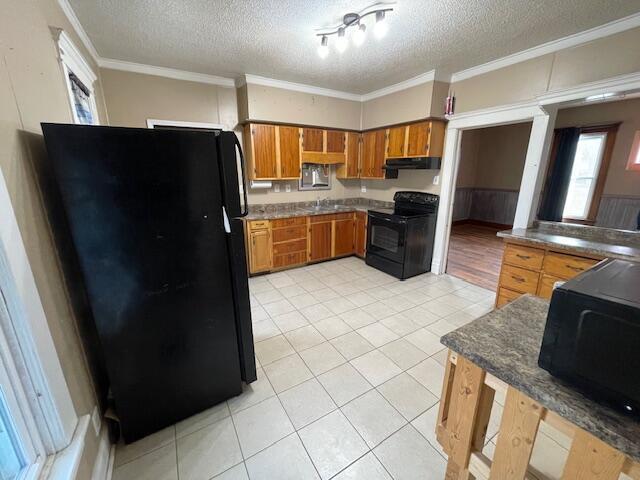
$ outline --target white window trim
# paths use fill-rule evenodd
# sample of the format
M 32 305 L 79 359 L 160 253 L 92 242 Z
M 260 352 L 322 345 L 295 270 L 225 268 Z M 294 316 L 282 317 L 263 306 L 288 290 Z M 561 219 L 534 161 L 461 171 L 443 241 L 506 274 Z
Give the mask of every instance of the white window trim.
M 176 121 L 172 120 L 152 119 L 147 119 L 147 127 L 151 129 L 155 128 L 157 126 L 169 126 L 185 128 L 215 129 L 219 130 L 223 130 L 224 126 L 220 124 L 198 122 Z
M 3 220 L 0 224 L 0 246 L 4 258 L 0 263 L 0 279 L 5 296 L 10 317 L 12 330 L 4 330 L 9 344 L 14 343 L 19 346 L 19 357 L 15 358 L 22 386 L 32 413 L 33 420 L 37 425 L 44 452 L 49 455 L 61 450 L 69 445 L 76 429 L 78 419 L 50 331 L 10 199 L 3 175 L 0 171 L 0 216 Z
M 57 40 L 58 52 L 70 106 L 74 123 L 80 123 L 73 100 L 73 95 L 69 78 L 69 73 L 72 72 L 82 83 L 89 91 L 89 99 L 92 115 L 94 125 L 99 125 L 99 121 L 95 93 L 94 84 L 97 80 L 97 76 L 68 36 L 63 30 L 59 30 Z

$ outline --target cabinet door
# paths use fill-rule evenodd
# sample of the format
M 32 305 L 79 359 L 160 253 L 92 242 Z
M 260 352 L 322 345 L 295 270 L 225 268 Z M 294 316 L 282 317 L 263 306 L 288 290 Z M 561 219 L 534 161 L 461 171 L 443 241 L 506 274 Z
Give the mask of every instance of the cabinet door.
M 407 148 L 407 156 L 427 156 L 429 145 L 430 122 L 422 122 L 409 125 Z
M 251 131 L 252 152 L 253 166 L 253 178 L 257 179 L 264 178 L 277 178 L 276 157 L 276 126 L 268 125 L 251 124 Z
M 335 221 L 334 250 L 334 256 L 340 256 L 352 254 L 354 250 L 354 220 L 352 219 L 340 220 Z
M 314 223 L 310 224 L 309 239 L 310 248 L 309 249 L 309 261 L 315 261 L 327 259 L 331 257 L 332 229 L 332 222 L 325 222 L 323 223 Z
M 346 178 L 358 178 L 360 171 L 360 135 L 354 132 L 347 132 L 347 146 L 346 169 Z
M 355 253 L 360 257 L 365 257 L 366 251 L 367 219 L 367 214 L 363 212 L 356 212 L 355 239 Z
M 361 172 L 362 177 L 373 177 L 373 170 L 375 154 L 376 132 L 374 131 L 369 132 L 365 132 L 362 137 L 363 142 L 362 143 Z
M 390 128 L 388 131 L 386 157 L 403 157 L 405 154 L 405 145 L 406 133 L 407 127 L 405 126 L 400 127 Z
M 307 128 L 303 128 L 303 152 L 317 152 L 322 153 L 324 141 L 323 137 L 324 131 L 321 129 Z
M 345 149 L 345 132 L 343 131 L 328 130 L 326 133 L 327 137 L 327 142 L 326 153 L 344 153 Z
M 250 269 L 251 273 L 270 270 L 271 266 L 271 251 L 270 232 L 266 228 L 265 230 L 261 230 L 250 232 L 249 237 L 250 259 Z
M 300 178 L 300 133 L 298 127 L 279 126 L 279 133 L 280 161 L 280 178 Z
M 374 178 L 384 178 L 384 172 L 383 167 L 385 163 L 385 150 L 386 130 L 376 130 L 375 133 L 375 148 L 374 152 L 372 176 Z

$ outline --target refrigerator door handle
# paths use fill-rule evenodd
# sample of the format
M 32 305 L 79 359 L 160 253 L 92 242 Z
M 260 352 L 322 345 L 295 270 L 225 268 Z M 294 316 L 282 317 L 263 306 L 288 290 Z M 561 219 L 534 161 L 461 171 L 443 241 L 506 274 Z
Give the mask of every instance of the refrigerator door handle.
M 224 228 L 226 233 L 231 233 L 231 229 L 229 219 L 227 214 L 226 209 L 223 205 L 222 207 L 223 220 Z
M 248 215 L 248 203 L 247 190 L 245 170 L 245 164 L 241 146 L 237 137 L 234 135 L 235 144 L 240 157 L 240 162 L 242 181 L 244 202 L 243 209 L 244 211 L 240 213 L 239 217 L 244 217 Z

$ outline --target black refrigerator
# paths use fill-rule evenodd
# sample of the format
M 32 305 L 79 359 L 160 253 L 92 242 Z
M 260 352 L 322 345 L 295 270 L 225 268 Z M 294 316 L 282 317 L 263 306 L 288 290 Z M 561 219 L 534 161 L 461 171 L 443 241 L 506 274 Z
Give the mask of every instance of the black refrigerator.
M 243 203 L 240 198 L 239 177 L 245 180 L 241 148 L 233 132 L 182 131 L 54 124 L 42 124 L 48 157 L 48 168 L 64 225 L 52 224 L 66 232 L 66 250 L 71 252 L 78 278 L 68 281 L 71 290 L 82 289 L 93 328 L 100 366 L 106 375 L 124 439 L 129 443 L 241 393 L 243 380 L 248 383 L 256 379 L 242 216 L 246 215 L 246 189 Z

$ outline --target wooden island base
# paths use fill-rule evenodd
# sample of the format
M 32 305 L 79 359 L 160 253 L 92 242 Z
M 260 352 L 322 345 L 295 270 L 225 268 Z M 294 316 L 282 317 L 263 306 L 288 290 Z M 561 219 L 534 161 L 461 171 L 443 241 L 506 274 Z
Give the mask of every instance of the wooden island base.
M 539 479 L 545 477 L 534 471 L 529 464 L 540 421 L 546 422 L 572 439 L 571 448 L 562 475 L 562 480 L 617 480 L 622 472 L 634 479 L 640 479 L 640 464 L 583 430 L 543 407 L 535 401 L 482 369 L 467 359 L 450 351 L 448 357 L 436 428 L 437 439 L 448 456 L 446 480 L 487 479 L 503 480 L 518 479 Z M 482 453 L 494 398 L 496 392 L 507 393 L 499 431 L 493 462 Z

